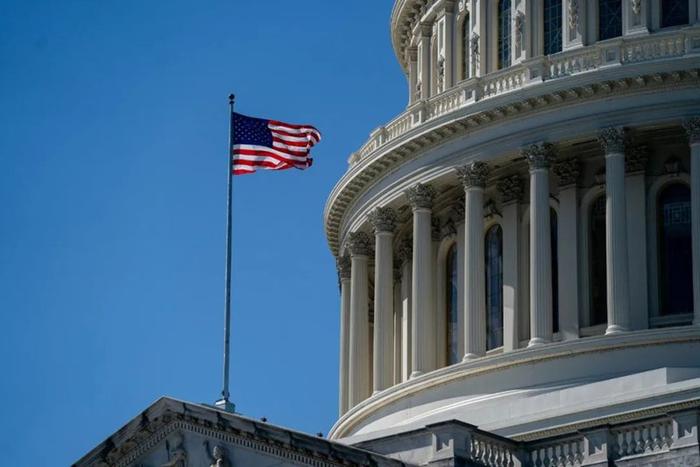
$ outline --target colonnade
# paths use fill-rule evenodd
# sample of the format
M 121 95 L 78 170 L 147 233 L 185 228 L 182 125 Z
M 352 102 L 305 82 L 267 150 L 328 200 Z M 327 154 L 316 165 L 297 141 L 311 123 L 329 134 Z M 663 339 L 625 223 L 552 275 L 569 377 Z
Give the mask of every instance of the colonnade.
M 364 231 L 349 232 L 346 241 L 346 255 L 337 258 L 341 292 L 340 409 L 342 414 L 375 393 L 381 392 L 400 380 L 417 377 L 438 367 L 435 312 L 437 302 L 434 236 L 431 222 L 436 191 L 430 184 L 417 183 L 404 192 L 412 211 L 412 242 L 393 245 L 399 216 L 392 207 L 380 206 L 368 214 L 368 221 L 374 231 L 374 238 Z M 529 165 L 529 282 L 530 336 L 528 347 L 546 345 L 553 339 L 552 292 L 552 265 L 549 173 L 554 159 L 552 144 L 538 143 L 521 150 Z M 607 334 L 623 333 L 632 329 L 629 283 L 625 153 L 625 134 L 622 128 L 605 128 L 597 134 L 605 159 L 607 301 Z M 490 172 L 489 165 L 481 160 L 455 169 L 464 189 L 463 309 L 464 361 L 478 359 L 486 355 L 486 313 L 484 247 L 484 192 Z M 700 265 L 700 117 L 683 122 L 689 137 L 691 160 L 692 265 Z M 570 237 L 576 242 L 576 221 L 566 217 L 577 210 L 576 179 L 578 171 L 575 161 L 559 161 L 555 168 L 561 187 L 559 192 L 562 229 L 570 229 Z M 564 339 L 578 338 L 578 305 L 575 294 L 562 283 L 564 300 L 559 303 L 559 327 Z M 497 185 L 502 194 L 504 220 L 517 226 L 517 203 L 522 193 L 522 185 L 517 176 L 500 179 Z M 515 310 L 517 298 L 511 292 L 503 294 L 504 322 L 504 352 L 519 348 Z M 373 351 L 370 351 L 369 287 L 368 264 L 374 249 L 374 308 Z M 576 249 L 563 247 L 557 262 L 576 278 Z M 517 261 L 512 252 L 504 256 L 504 284 L 518 280 L 505 274 L 515 274 Z M 700 298 L 700 268 L 693 267 L 693 294 Z M 695 300 L 693 323 L 700 326 L 700 300 Z M 407 362 L 394 352 L 399 348 L 410 350 Z M 396 270 L 401 270 L 401 288 L 395 288 Z M 517 239 L 507 232 L 503 241 L 518 244 Z M 400 261 L 393 260 L 396 248 Z M 410 342 L 400 342 L 402 336 Z

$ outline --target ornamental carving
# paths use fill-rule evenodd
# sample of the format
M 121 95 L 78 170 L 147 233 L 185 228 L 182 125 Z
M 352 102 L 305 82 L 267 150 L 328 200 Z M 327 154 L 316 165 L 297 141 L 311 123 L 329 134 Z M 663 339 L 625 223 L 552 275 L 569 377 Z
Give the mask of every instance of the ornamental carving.
M 684 128 L 689 136 L 689 142 L 692 144 L 700 143 L 700 117 L 691 117 L 693 118 L 686 119 L 683 123 Z
M 497 187 L 501 195 L 501 199 L 504 204 L 507 203 L 519 201 L 522 199 L 524 191 L 524 184 L 522 179 L 517 175 L 511 175 L 513 176 L 506 177 L 498 181 Z
M 453 219 L 450 218 L 445 224 L 443 224 L 440 230 L 440 240 L 447 238 L 452 237 L 457 235 L 457 229 Z
M 471 163 L 461 167 L 456 168 L 457 174 L 461 181 L 465 189 L 472 187 L 484 187 L 490 170 L 486 163 L 479 161 L 475 161 Z
M 634 14 L 638 16 L 641 14 L 641 8 L 642 0 L 631 0 L 631 8 Z
M 575 30 L 578 28 L 579 20 L 579 4 L 578 0 L 569 0 L 568 16 L 568 20 L 569 26 L 571 30 Z
M 440 240 L 441 236 L 441 224 L 439 218 L 435 217 L 431 217 L 431 234 L 432 240 L 436 241 Z
M 357 232 L 350 232 L 347 243 L 347 248 L 349 249 L 351 256 L 367 256 L 371 254 L 372 248 L 372 241 L 369 235 L 364 232 L 361 231 Z
M 515 18 L 515 29 L 516 33 L 515 38 L 515 46 L 517 50 L 521 50 L 524 36 L 525 24 L 525 16 L 522 11 L 518 11 Z
M 398 217 L 396 211 L 389 207 L 379 207 L 368 214 L 369 221 L 372 225 L 375 233 L 384 232 L 392 233 L 395 231 Z
M 465 199 L 462 195 L 452 206 L 450 216 L 459 223 L 465 220 Z
M 433 203 L 436 193 L 433 187 L 429 185 L 419 183 L 405 190 L 405 193 L 413 209 L 432 209 Z
M 580 164 L 578 159 L 574 157 L 575 158 L 566 159 L 558 162 L 554 165 L 553 172 L 559 177 L 559 186 L 564 186 L 575 185 L 578 181 L 580 173 Z
M 412 240 L 406 237 L 399 245 L 397 252 L 397 256 L 402 265 L 412 261 L 412 251 L 413 249 Z
M 187 453 L 185 449 L 183 436 L 178 433 L 171 438 L 166 440 L 166 448 L 168 456 L 168 461 L 159 467 L 187 467 Z
M 441 93 L 444 89 L 445 71 L 445 59 L 441 54 L 438 59 L 438 76 L 437 89 L 437 93 Z
M 340 257 L 336 258 L 336 265 L 338 273 L 339 279 L 343 280 L 344 279 L 351 279 L 351 260 L 348 254 Z
M 204 447 L 206 452 L 209 459 L 210 467 L 230 467 L 230 463 L 228 461 L 226 457 L 226 453 L 225 449 L 221 446 L 215 445 L 211 451 L 210 450 L 209 442 L 204 440 Z
M 642 172 L 645 170 L 648 157 L 648 148 L 644 145 L 640 145 L 632 148 L 626 155 L 625 162 L 626 172 L 631 173 L 638 172 Z
M 549 167 L 553 158 L 553 145 L 549 143 L 536 143 L 522 150 L 522 154 L 527 160 L 531 170 L 545 168 Z
M 608 127 L 599 131 L 598 136 L 598 140 L 606 154 L 609 153 L 619 153 L 624 152 L 625 142 L 625 136 L 624 129 L 620 127 Z
M 476 76 L 479 71 L 479 62 L 478 58 L 479 54 L 479 40 L 480 38 L 478 34 L 474 33 L 470 40 L 471 54 L 470 59 L 471 57 L 471 66 L 472 76 Z

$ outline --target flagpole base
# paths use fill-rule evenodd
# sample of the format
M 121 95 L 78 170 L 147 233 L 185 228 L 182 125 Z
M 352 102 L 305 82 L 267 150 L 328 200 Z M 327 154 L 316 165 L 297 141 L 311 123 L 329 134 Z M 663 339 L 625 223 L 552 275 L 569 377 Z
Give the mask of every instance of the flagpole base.
M 231 413 L 235 413 L 235 404 L 231 403 L 228 399 L 221 399 L 217 401 L 216 401 L 214 405 L 217 409 L 225 411 Z

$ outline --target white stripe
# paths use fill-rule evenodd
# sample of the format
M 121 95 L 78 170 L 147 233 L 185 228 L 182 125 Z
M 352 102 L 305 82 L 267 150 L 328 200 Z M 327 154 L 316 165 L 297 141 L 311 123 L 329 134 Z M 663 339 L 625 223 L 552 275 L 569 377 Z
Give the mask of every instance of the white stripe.
M 278 133 L 274 131 L 272 131 L 272 135 L 277 138 L 282 139 L 286 141 L 293 142 L 307 142 L 311 139 L 310 138 L 309 136 L 300 136 L 302 137 L 294 136 L 289 136 Z
M 233 145 L 234 154 L 236 149 L 243 149 L 260 151 L 264 151 L 268 152 L 272 154 L 279 155 L 280 157 L 297 161 L 301 161 L 303 162 L 307 160 L 307 156 L 297 156 L 265 146 L 253 145 Z
M 283 149 L 287 149 L 291 151 L 299 152 L 308 154 L 308 148 L 287 145 L 281 142 L 274 141 L 273 144 L 274 147 Z
M 244 160 L 254 162 L 269 162 L 273 163 L 277 165 L 282 164 L 289 164 L 288 162 L 282 161 L 280 159 L 270 156 L 248 155 L 236 154 L 234 157 L 234 163 L 239 160 Z
M 274 125 L 270 123 L 267 127 L 271 130 L 281 130 L 291 134 L 308 135 L 315 135 L 316 139 L 320 141 L 321 137 L 320 133 L 312 127 L 292 128 L 286 126 L 278 125 Z

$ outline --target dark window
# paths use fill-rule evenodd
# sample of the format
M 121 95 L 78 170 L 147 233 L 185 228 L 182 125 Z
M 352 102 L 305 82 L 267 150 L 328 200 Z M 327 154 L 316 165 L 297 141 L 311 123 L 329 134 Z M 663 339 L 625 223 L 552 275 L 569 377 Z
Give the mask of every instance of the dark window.
M 688 0 L 661 0 L 661 26 L 665 27 L 681 25 L 689 23 L 689 4 Z
M 447 253 L 446 270 L 446 340 L 447 362 L 450 365 L 459 362 L 461 357 L 458 353 L 458 341 L 459 337 L 458 322 L 458 284 L 457 251 L 456 244 L 453 244 Z
M 511 0 L 499 0 L 498 5 L 498 68 L 501 69 L 510 66 L 511 62 Z
M 622 4 L 621 0 L 599 0 L 599 40 L 603 40 L 617 37 L 622 35 Z
M 485 237 L 485 258 L 486 286 L 486 316 L 487 350 L 497 348 L 503 346 L 503 261 L 502 230 L 499 225 L 495 225 L 488 230 Z
M 544 0 L 544 54 L 547 55 L 556 53 L 562 51 L 562 0 Z
M 605 195 L 601 195 L 591 204 L 589 218 L 590 223 L 589 236 L 590 260 L 589 266 L 590 282 L 590 325 L 604 324 L 607 322 L 606 265 L 606 199 Z
M 558 290 L 558 220 L 556 211 L 550 208 L 550 226 L 551 256 L 552 291 L 552 302 L 553 324 L 553 332 L 559 332 L 559 313 Z
M 666 315 L 693 312 L 691 232 L 690 191 L 686 185 L 677 183 L 668 186 L 659 194 L 657 215 L 658 225 L 660 305 L 660 315 Z
M 464 19 L 462 23 L 462 45 L 463 49 L 462 58 L 462 78 L 467 79 L 470 74 L 470 36 L 469 15 L 467 14 Z

